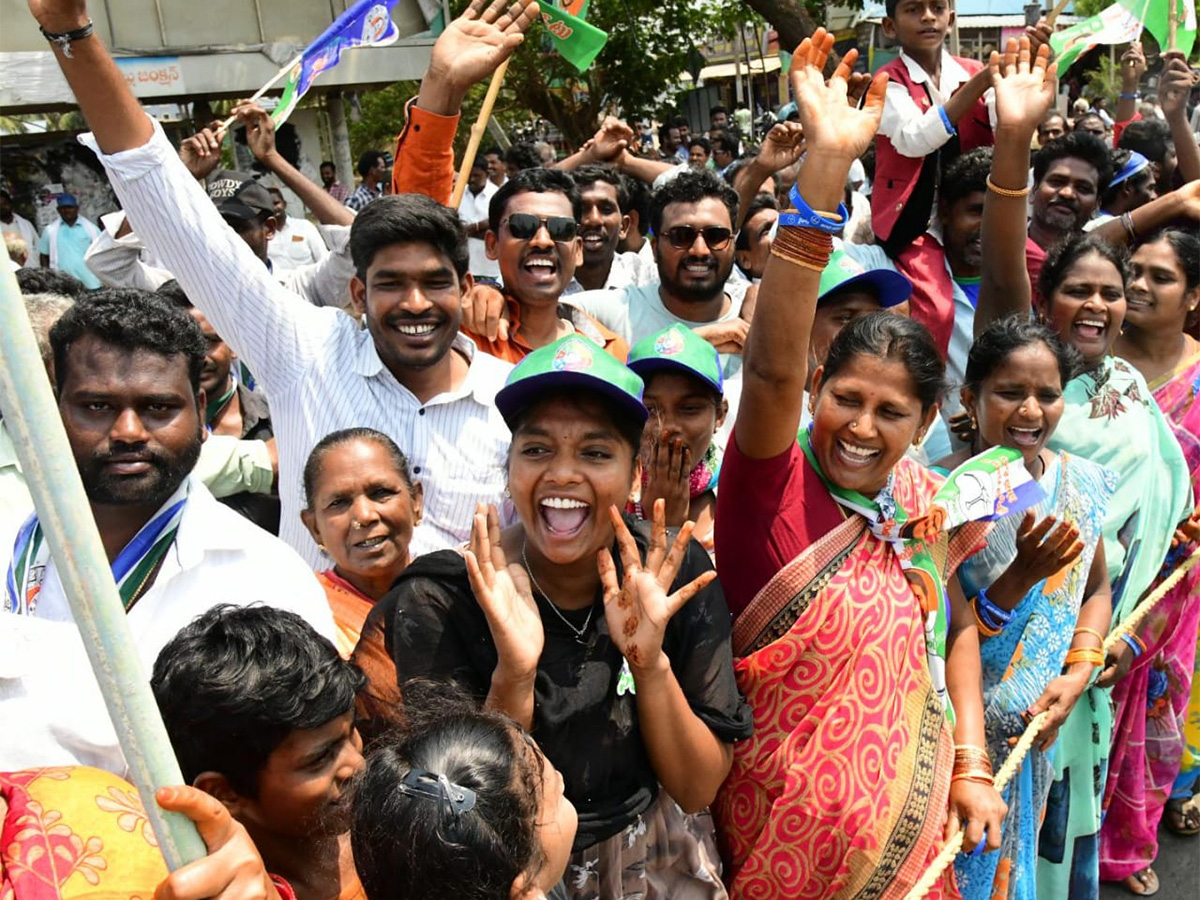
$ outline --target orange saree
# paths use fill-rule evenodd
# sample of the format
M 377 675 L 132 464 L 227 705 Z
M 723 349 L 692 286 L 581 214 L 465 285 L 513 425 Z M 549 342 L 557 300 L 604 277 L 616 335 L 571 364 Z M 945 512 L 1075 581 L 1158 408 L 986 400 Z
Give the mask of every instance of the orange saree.
M 739 686 L 755 713 L 755 736 L 735 746 L 733 767 L 713 807 L 726 858 L 730 895 L 735 900 L 899 900 L 920 877 L 939 851 L 946 820 L 954 739 L 929 673 L 922 611 L 891 545 L 876 538 L 857 514 L 829 524 L 830 530 L 773 577 L 735 622 L 733 644 Z M 941 480 L 920 467 L 904 462 L 895 470 L 895 499 L 915 515 L 923 514 Z M 988 526 L 970 522 L 951 538 L 942 573 L 948 577 L 961 560 L 980 547 Z M 929 897 L 958 898 L 950 873 Z

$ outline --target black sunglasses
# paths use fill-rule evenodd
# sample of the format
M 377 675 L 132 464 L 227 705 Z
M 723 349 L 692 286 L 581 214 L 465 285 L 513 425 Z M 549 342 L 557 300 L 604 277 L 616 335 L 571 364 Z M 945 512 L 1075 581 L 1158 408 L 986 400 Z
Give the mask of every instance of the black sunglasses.
M 689 225 L 679 225 L 666 230 L 664 235 L 675 249 L 688 249 L 693 245 L 698 234 L 703 236 L 704 242 L 710 250 L 722 250 L 728 245 L 732 237 L 732 231 L 728 228 L 717 226 L 710 226 L 699 229 Z
M 560 216 L 543 217 L 526 213 L 515 213 L 506 220 L 511 237 L 520 240 L 531 240 L 544 225 L 551 239 L 556 242 L 569 242 L 575 239 L 577 232 L 577 223 L 573 218 Z

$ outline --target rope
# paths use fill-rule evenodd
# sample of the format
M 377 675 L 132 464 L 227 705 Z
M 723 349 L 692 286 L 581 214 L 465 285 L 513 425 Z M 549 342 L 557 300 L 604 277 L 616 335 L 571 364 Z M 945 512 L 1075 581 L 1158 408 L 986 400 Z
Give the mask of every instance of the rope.
M 1122 625 L 1110 633 L 1103 643 L 1103 648 L 1106 653 L 1126 634 L 1131 633 L 1157 603 L 1179 584 L 1189 571 L 1200 562 L 1200 546 L 1197 546 L 1156 589 L 1140 603 Z M 962 848 L 964 833 L 960 830 L 951 836 L 928 870 L 905 896 L 904 900 L 922 900 L 940 879 Z M 999 793 L 1014 776 L 1044 725 L 1049 713 L 1044 711 L 1033 718 L 994 779 L 994 786 Z

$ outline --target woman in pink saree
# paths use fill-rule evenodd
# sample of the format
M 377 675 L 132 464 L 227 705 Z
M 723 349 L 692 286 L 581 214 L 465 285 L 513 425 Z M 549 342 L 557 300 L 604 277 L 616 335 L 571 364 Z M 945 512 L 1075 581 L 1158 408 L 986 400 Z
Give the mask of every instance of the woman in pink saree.
M 1180 834 L 1200 833 L 1200 807 L 1193 798 L 1200 769 L 1200 683 L 1195 676 L 1198 625 L 1200 621 L 1200 568 L 1196 568 L 1163 600 L 1137 630 L 1145 649 L 1133 662 L 1130 672 L 1113 689 L 1116 724 L 1105 801 L 1106 813 L 1101 835 L 1101 879 L 1124 882 L 1135 894 L 1148 895 L 1157 891 L 1157 879 L 1150 867 L 1158 853 L 1157 829 L 1165 808 L 1168 827 Z M 1200 239 L 1180 230 L 1168 230 L 1149 237 L 1131 257 L 1134 276 L 1127 293 L 1128 309 L 1125 330 L 1114 351 L 1140 369 L 1181 445 L 1191 474 L 1194 494 L 1200 491 L 1200 343 L 1183 332 L 1186 319 L 1200 307 Z M 1169 555 L 1163 571 L 1166 575 L 1192 547 L 1184 544 Z

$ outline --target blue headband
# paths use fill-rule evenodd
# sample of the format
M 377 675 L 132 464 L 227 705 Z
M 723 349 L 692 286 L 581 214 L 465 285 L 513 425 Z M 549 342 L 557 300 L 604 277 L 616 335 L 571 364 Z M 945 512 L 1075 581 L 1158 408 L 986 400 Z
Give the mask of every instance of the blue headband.
M 1150 163 L 1146 157 L 1135 151 L 1130 151 L 1129 159 L 1112 178 L 1109 183 L 1109 189 L 1115 187 L 1148 168 Z

